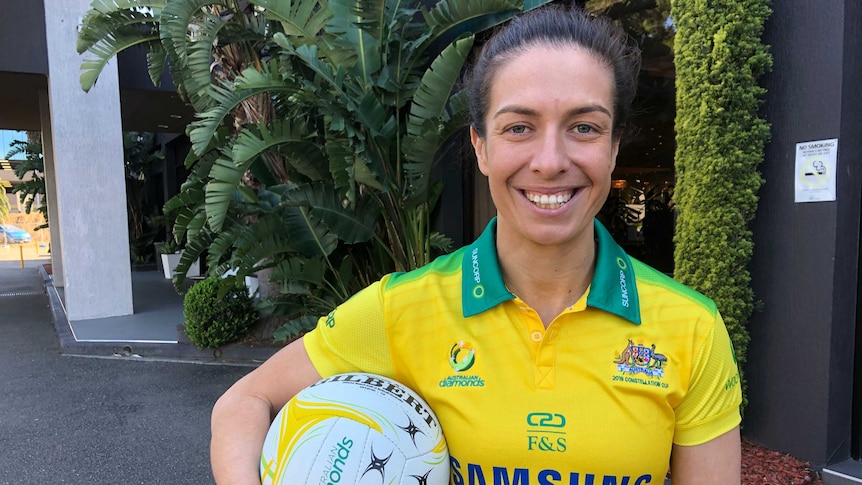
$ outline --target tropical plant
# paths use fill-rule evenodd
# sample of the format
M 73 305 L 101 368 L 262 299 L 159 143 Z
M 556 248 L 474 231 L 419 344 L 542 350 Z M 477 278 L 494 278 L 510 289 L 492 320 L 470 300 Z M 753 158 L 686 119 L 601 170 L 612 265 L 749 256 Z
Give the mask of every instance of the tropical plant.
M 41 138 L 40 132 L 30 131 L 27 134 L 27 140 L 14 140 L 10 145 L 11 149 L 6 155 L 6 159 L 12 159 L 20 155 L 24 156 L 23 160 L 16 164 L 13 170 L 16 176 L 21 182 L 15 185 L 12 191 L 18 195 L 19 199 L 24 205 L 24 210 L 28 215 L 32 212 L 34 202 L 40 201 L 36 208 L 46 222 L 33 229 L 38 230 L 48 228 L 48 213 Z
M 671 56 L 675 31 L 673 22 L 668 22 L 671 8 L 671 0 L 586 0 L 585 9 L 595 14 L 609 17 L 618 21 L 630 36 L 637 41 L 642 50 L 652 56 L 656 56 L 656 51 L 667 51 Z M 663 44 L 663 49 L 656 44 Z
M 268 267 L 281 288 L 279 296 L 266 300 L 269 312 L 304 317 L 287 328 L 292 335 L 312 325 L 316 318 L 386 272 L 415 269 L 450 247 L 448 238 L 432 230 L 430 217 L 443 187 L 431 177 L 439 148 L 466 123 L 464 100 L 451 94 L 473 44 L 473 32 L 504 20 L 525 7 L 520 0 L 472 2 L 444 0 L 427 9 L 418 2 L 323 0 L 296 1 L 170 0 L 159 1 L 95 0 L 83 22 L 77 50 L 95 55 L 83 63 L 82 88 L 90 88 L 104 65 L 116 52 L 137 44 L 147 47 L 150 74 L 155 82 L 167 62 L 179 93 L 195 107 L 199 119 L 187 128 L 193 149 L 186 161 L 190 174 L 179 194 L 165 205 L 165 212 L 175 217 L 174 238 L 186 244 L 178 271 L 180 275 L 206 250 L 208 267 L 217 273 L 236 268 L 237 279 Z
M 158 236 L 161 228 L 157 222 L 160 218 L 161 201 L 154 196 L 150 182 L 164 157 L 154 133 L 125 132 L 123 135 L 124 163 L 126 186 L 126 198 L 129 230 L 130 252 L 133 263 L 150 263 L 155 255 L 152 244 Z
M 752 254 L 753 244 L 749 224 L 755 215 L 762 178 L 757 170 L 770 135 L 769 125 L 757 115 L 765 91 L 756 82 L 771 66 L 772 58 L 761 40 L 764 24 L 771 12 L 768 0 L 735 0 L 715 4 L 694 0 L 672 0 L 672 12 L 678 31 L 676 40 L 677 118 L 676 186 L 674 196 L 677 214 L 675 241 L 676 245 L 674 277 L 712 298 L 721 312 L 731 337 L 740 369 L 744 367 L 749 340 L 747 322 L 756 304 L 747 267 Z

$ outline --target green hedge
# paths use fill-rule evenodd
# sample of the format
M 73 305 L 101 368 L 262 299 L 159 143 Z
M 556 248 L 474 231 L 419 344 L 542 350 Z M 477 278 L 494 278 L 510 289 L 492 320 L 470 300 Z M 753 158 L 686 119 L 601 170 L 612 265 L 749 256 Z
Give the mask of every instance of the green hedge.
M 761 39 L 765 21 L 771 13 L 768 0 L 671 0 L 671 14 L 676 24 L 675 51 L 677 102 L 676 127 L 677 132 L 675 201 L 678 215 L 675 236 L 675 278 L 714 299 L 725 321 L 734 344 L 740 370 L 744 368 L 749 341 L 747 324 L 755 304 L 748 267 L 753 248 L 751 233 L 748 227 L 755 214 L 758 199 L 757 192 L 763 181 L 757 169 L 763 158 L 764 147 L 769 138 L 769 125 L 757 115 L 765 90 L 757 85 L 758 78 L 771 68 L 772 58 Z M 743 378 L 744 406 L 747 402 Z

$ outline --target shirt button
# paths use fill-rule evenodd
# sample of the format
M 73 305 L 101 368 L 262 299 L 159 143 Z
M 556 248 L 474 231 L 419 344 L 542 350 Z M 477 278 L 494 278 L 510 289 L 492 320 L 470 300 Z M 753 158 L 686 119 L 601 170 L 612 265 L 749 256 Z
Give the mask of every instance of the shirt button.
M 531 337 L 534 342 L 540 342 L 543 338 L 542 332 L 538 331 L 536 331 L 531 334 Z

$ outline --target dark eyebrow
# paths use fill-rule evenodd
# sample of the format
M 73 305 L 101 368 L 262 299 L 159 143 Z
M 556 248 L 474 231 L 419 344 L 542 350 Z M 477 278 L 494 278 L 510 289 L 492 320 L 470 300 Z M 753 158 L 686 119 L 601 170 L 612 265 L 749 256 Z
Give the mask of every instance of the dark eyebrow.
M 511 113 L 534 117 L 540 115 L 537 111 L 531 108 L 519 105 L 506 105 L 495 113 L 493 118 L 496 118 L 502 114 Z M 593 112 L 601 112 L 612 118 L 612 113 L 602 105 L 587 105 L 569 110 L 566 117 L 570 117 Z

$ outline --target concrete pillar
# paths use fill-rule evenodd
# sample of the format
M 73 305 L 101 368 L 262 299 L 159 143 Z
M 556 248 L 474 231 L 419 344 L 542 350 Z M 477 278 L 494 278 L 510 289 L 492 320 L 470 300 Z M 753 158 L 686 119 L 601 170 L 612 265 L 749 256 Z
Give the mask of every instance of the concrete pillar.
M 133 314 L 133 307 L 123 160 L 122 135 L 117 68 L 115 59 L 107 65 L 94 88 L 88 93 L 82 92 L 79 82 L 83 57 L 76 53 L 77 24 L 88 9 L 91 0 L 44 0 L 49 73 L 48 78 L 48 92 L 57 200 L 58 226 L 62 243 L 61 252 L 67 315 L 70 321 Z
M 48 207 L 48 223 L 51 230 L 50 244 L 52 265 L 53 283 L 55 287 L 64 287 L 64 275 L 62 261 L 62 246 L 60 226 L 58 212 L 58 206 L 56 186 L 56 178 L 54 166 L 54 152 L 51 132 L 50 109 L 47 91 L 39 91 L 39 102 L 44 170 L 46 196 Z

